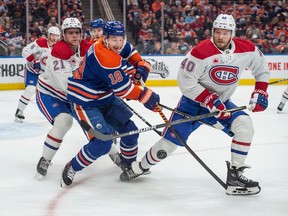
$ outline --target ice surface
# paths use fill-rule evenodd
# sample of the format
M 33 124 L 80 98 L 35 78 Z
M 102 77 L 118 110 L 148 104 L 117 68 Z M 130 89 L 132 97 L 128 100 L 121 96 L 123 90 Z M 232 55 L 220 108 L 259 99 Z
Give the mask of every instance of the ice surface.
M 262 188 L 260 195 L 239 197 L 233 196 L 227 196 L 221 185 L 212 178 L 184 148 L 178 148 L 173 155 L 151 169 L 152 173 L 146 176 L 142 176 L 132 182 L 124 183 L 119 181 L 120 169 L 113 164 L 108 156 L 103 156 L 86 169 L 76 174 L 72 187 L 66 189 L 60 188 L 60 174 L 65 165 L 87 141 L 76 121 L 66 136 L 59 151 L 54 158 L 45 178 L 40 181 L 34 179 L 37 162 L 41 156 L 43 142 L 47 133 L 51 126 L 40 113 L 35 102 L 30 103 L 24 113 L 26 118 L 23 124 L 13 122 L 17 104 L 22 91 L 0 91 L 0 145 L 1 149 L 0 154 L 0 216 L 73 216 L 80 215 L 115 216 L 189 216 L 224 216 L 228 215 L 239 216 L 288 216 L 288 210 L 288 156 L 288 105 L 284 108 L 283 113 L 277 114 L 276 110 L 285 86 L 270 86 L 268 92 L 270 97 L 268 109 L 262 113 L 250 113 L 254 123 L 255 135 L 246 163 L 253 167 L 244 173 L 249 178 L 259 181 Z M 230 160 L 230 138 L 220 131 L 203 126 L 190 136 L 188 144 L 205 163 L 225 182 L 226 170 L 225 160 Z M 161 103 L 171 107 L 175 107 L 181 94 L 177 87 L 154 87 L 153 90 L 160 94 Z M 138 160 L 160 138 L 154 131 L 140 133 Z M 147 120 L 152 124 L 159 124 L 163 122 L 159 115 L 144 108 L 142 104 L 130 100 L 129 104 Z M 240 106 L 248 103 L 253 86 L 240 86 L 232 97 L 233 101 Z M 139 128 L 146 126 L 138 117 L 132 116 Z M 165 109 L 165 114 L 169 117 L 170 112 Z

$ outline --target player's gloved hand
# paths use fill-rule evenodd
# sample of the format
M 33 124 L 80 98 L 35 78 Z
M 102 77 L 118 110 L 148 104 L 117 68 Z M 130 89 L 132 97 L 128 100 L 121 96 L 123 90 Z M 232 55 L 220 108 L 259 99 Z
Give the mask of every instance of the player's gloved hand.
M 261 89 L 255 89 L 252 94 L 249 103 L 249 110 L 253 112 L 260 112 L 265 110 L 268 106 L 268 93 L 265 91 Z
M 153 112 L 157 112 L 158 108 L 159 110 L 158 106 L 160 99 L 159 95 L 154 92 L 150 89 L 145 87 L 143 91 L 140 95 L 138 99 L 141 103 L 143 103 L 146 108 L 152 110 Z
M 214 116 L 219 119 L 224 119 L 232 117 L 230 112 L 225 112 L 226 108 L 225 104 L 220 100 L 218 95 L 216 93 L 212 93 L 205 98 L 204 103 L 204 104 L 210 112 L 220 111 L 218 115 Z
M 145 83 L 148 77 L 148 75 L 151 69 L 151 64 L 148 62 L 143 60 L 138 62 L 137 62 L 136 66 L 135 64 L 136 71 L 133 78 L 135 83 L 140 83 L 141 78 L 144 83 Z
M 140 83 L 141 78 L 142 79 L 144 83 L 145 83 L 148 77 L 149 72 L 145 67 L 139 66 L 136 71 L 134 75 L 134 82 L 139 83 Z
M 40 61 L 41 60 L 37 60 L 35 59 L 31 62 L 30 67 L 30 69 L 36 73 L 38 74 L 39 73 L 41 68 Z

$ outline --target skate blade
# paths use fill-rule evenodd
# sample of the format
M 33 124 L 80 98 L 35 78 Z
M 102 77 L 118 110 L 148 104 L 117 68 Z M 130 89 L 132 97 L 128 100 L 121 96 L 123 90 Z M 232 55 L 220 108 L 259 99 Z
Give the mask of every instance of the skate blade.
M 15 117 L 14 122 L 17 123 L 23 123 L 23 119 L 22 119 Z
M 228 186 L 226 192 L 227 195 L 241 195 L 239 196 L 246 195 L 254 195 L 260 193 L 261 189 L 261 187 L 260 186 L 248 188 L 233 186 Z
M 61 176 L 60 185 L 62 188 L 65 188 L 70 187 L 66 185 L 63 180 Z
M 36 180 L 40 180 L 44 178 L 44 176 L 39 173 L 36 173 L 34 177 Z
M 142 176 L 143 175 L 147 175 L 151 174 L 150 168 L 148 171 L 143 172 Z
M 61 174 L 60 185 L 62 188 L 66 188 L 71 187 L 72 183 L 71 185 L 66 185 L 63 179 L 63 175 L 64 169 L 63 169 Z

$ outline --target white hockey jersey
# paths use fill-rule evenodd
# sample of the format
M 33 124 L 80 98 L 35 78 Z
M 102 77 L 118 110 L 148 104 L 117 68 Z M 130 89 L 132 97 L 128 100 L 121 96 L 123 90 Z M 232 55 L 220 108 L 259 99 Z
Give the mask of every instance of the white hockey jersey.
M 224 51 L 218 49 L 214 44 L 210 38 L 203 41 L 189 52 L 180 66 L 178 74 L 178 84 L 183 95 L 194 101 L 201 103 L 203 102 L 208 94 L 217 93 L 222 101 L 225 102 L 230 98 L 236 89 L 241 76 L 245 68 L 249 68 L 251 71 L 257 82 L 263 83 L 267 85 L 270 75 L 269 71 L 262 52 L 257 49 L 254 44 L 249 41 L 235 38 L 231 41 L 231 48 Z
M 44 72 L 45 71 L 46 63 L 48 56 L 51 52 L 51 48 L 49 47 L 48 40 L 45 38 L 38 38 L 33 42 L 24 47 L 22 51 L 22 55 L 27 61 L 27 65 L 28 69 L 32 66 L 31 63 L 34 59 L 39 60 L 40 62 L 41 68 L 38 74 L 40 74 Z M 36 73 L 34 70 L 28 70 L 31 72 Z
M 91 45 L 89 41 L 83 40 L 81 41 L 80 46 L 77 53 L 74 53 L 68 44 L 63 40 L 58 42 L 54 45 L 50 55 L 47 60 L 47 64 L 45 69 L 45 73 L 41 74 L 38 78 L 37 88 L 40 92 L 51 95 L 51 96 L 56 97 L 63 101 L 68 102 L 66 97 L 67 93 L 67 86 L 68 78 L 72 76 L 74 71 L 79 67 L 79 63 L 83 58 Z

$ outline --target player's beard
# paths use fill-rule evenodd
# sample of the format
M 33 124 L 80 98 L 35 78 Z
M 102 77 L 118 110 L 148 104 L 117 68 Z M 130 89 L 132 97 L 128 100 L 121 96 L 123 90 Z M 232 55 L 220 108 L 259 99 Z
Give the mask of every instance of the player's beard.
M 218 49 L 223 50 L 227 49 L 229 45 L 231 40 L 229 40 L 229 41 L 225 43 L 225 41 L 221 40 L 217 40 L 213 43 L 216 45 Z

